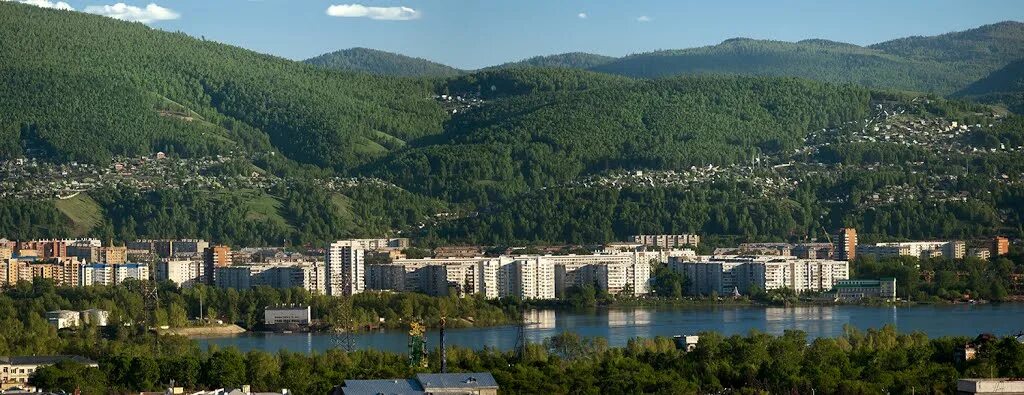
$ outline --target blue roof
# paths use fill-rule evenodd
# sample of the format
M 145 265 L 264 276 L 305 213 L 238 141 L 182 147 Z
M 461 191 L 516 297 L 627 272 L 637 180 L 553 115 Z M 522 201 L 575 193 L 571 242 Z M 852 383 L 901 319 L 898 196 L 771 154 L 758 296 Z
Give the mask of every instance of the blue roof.
M 345 380 L 344 385 L 341 389 L 344 395 L 421 395 L 425 394 L 424 390 L 417 380 L 411 379 L 385 379 L 381 380 Z
M 417 374 L 417 378 L 426 392 L 432 389 L 457 388 L 498 388 L 498 384 L 490 372 L 477 372 L 475 373 L 452 373 L 430 374 L 423 373 Z

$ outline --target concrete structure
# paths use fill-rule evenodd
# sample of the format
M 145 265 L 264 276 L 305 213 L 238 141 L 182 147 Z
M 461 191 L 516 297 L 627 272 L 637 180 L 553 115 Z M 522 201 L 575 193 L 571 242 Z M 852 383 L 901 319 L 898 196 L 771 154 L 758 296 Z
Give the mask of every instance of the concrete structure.
M 669 268 L 681 274 L 690 281 L 685 291 L 689 295 L 720 295 L 745 294 L 755 287 L 765 291 L 784 288 L 799 292 L 822 292 L 831 290 L 837 281 L 849 278 L 849 264 L 845 261 L 814 259 L 801 259 L 794 257 L 766 256 L 703 256 L 695 260 L 675 258 L 670 259 Z
M 316 262 L 282 262 L 276 263 L 247 264 L 216 268 L 215 285 L 220 288 L 229 288 L 243 290 L 258 286 L 267 286 L 273 288 L 302 288 L 314 294 L 324 294 L 324 271 L 323 264 Z
M 205 279 L 207 284 L 213 285 L 216 281 L 216 277 L 217 269 L 230 266 L 232 263 L 232 255 L 230 247 L 223 245 L 215 245 L 217 246 L 208 247 L 203 251 L 204 271 L 207 275 Z
M 100 262 L 112 265 L 127 263 L 127 247 L 122 246 L 120 247 L 112 246 L 99 248 Z
M 975 258 L 980 259 L 986 260 L 991 258 L 991 249 L 987 248 L 971 248 L 968 252 L 967 256 Z
M 852 228 L 840 228 L 835 236 L 833 240 L 834 248 L 834 258 L 838 260 L 853 261 L 857 254 L 857 250 L 858 242 L 856 229 Z
M 114 278 L 113 276 L 114 283 L 119 284 L 124 282 L 125 280 L 132 279 L 143 281 L 150 279 L 150 275 L 149 266 L 144 264 L 130 263 L 114 265 Z
M 877 259 L 881 259 L 902 256 L 913 256 L 911 252 L 911 247 L 898 245 L 859 245 L 856 249 L 857 255 L 864 256 L 871 256 Z
M 628 239 L 632 242 L 652 246 L 670 249 L 691 246 L 698 247 L 700 240 L 700 236 L 695 234 L 683 234 L 669 235 L 665 234 L 653 235 L 645 235 L 633 235 Z
M 203 254 L 210 244 L 204 240 L 198 239 L 166 240 L 145 240 L 141 239 L 131 242 L 127 242 L 126 247 L 130 250 L 137 250 L 146 251 L 154 254 L 161 258 L 167 258 L 181 254 Z
M 992 239 L 991 256 L 996 257 L 1006 255 L 1009 253 L 1009 240 L 1005 237 L 997 236 Z
M 46 318 L 49 324 L 53 326 L 59 330 L 64 328 L 77 327 L 81 324 L 79 312 L 70 310 L 58 310 L 54 311 L 50 311 L 46 312 Z
M 108 326 L 109 322 L 109 311 L 94 308 L 86 310 L 80 312 L 80 317 L 82 324 L 98 326 Z
M 335 389 L 333 394 L 354 395 L 370 395 L 391 394 L 414 395 L 430 394 L 441 395 L 498 395 L 499 385 L 489 372 L 476 372 L 474 373 L 420 373 L 413 379 L 354 380 L 346 380 L 343 386 Z
M 205 265 L 203 261 L 166 258 L 156 263 L 154 277 L 156 281 L 161 282 L 170 281 L 182 288 L 190 288 L 198 284 L 205 283 Z
M 896 278 L 884 278 L 879 280 L 840 280 L 835 284 L 834 288 L 837 298 L 842 301 L 855 301 L 867 298 L 877 298 L 891 301 L 896 299 Z
M 375 239 L 350 239 L 349 242 L 359 245 L 364 250 L 370 250 L 374 251 L 379 250 L 399 250 L 408 248 L 410 245 L 410 240 L 407 238 L 377 238 Z
M 962 241 L 921 241 L 917 242 L 899 242 L 879 243 L 875 244 L 874 248 L 880 251 L 879 256 L 893 256 L 893 251 L 898 251 L 898 255 L 904 255 L 917 257 L 922 259 L 939 256 L 951 259 L 962 259 L 966 253 L 966 244 Z M 858 252 L 864 250 L 867 255 L 872 248 L 869 246 L 860 246 Z M 886 250 L 885 247 L 891 247 L 898 248 L 898 250 Z
M 310 306 L 288 305 L 282 305 L 278 306 L 269 306 L 265 308 L 264 317 L 264 324 L 268 325 L 289 324 L 293 324 L 305 326 L 309 325 L 311 321 L 311 311 Z
M 343 240 L 332 243 L 328 246 L 325 264 L 325 270 L 326 294 L 332 296 L 349 296 L 363 292 L 365 285 L 365 271 L 364 264 L 365 250 L 361 241 Z
M 79 282 L 80 286 L 101 285 L 114 285 L 122 283 L 126 280 L 130 279 L 134 279 L 142 281 L 151 279 L 148 265 L 132 263 L 114 265 L 98 264 L 83 265 L 80 269 Z
M 98 363 L 80 356 L 68 356 L 59 355 L 55 356 L 32 356 L 10 357 L 0 357 L 0 390 L 5 390 L 14 387 L 18 387 L 24 389 L 33 389 L 27 384 L 30 376 L 37 370 L 42 367 L 52 365 L 64 360 L 68 360 L 91 367 L 98 368 Z
M 957 395 L 1024 395 L 1024 379 L 996 378 L 980 378 L 976 379 L 960 379 L 957 383 Z
M 576 286 L 593 285 L 598 289 L 613 294 L 627 291 L 634 295 L 645 295 L 649 293 L 650 265 L 651 256 L 637 252 L 620 254 L 569 255 L 557 256 L 544 256 L 543 259 L 550 261 L 554 264 L 554 281 L 556 297 L 563 297 L 568 288 Z

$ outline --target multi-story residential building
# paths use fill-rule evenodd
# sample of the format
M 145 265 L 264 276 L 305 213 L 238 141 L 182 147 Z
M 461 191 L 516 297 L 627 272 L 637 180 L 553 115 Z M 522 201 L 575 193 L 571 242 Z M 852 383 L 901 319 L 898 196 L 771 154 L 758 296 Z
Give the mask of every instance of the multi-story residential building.
M 348 241 L 354 244 L 358 244 L 363 250 L 373 251 L 380 250 L 399 250 L 408 248 L 410 245 L 410 240 L 407 238 L 376 238 L 374 239 L 350 239 Z
M 176 259 L 166 258 L 156 263 L 155 268 L 155 280 L 159 282 L 170 281 L 183 288 L 189 288 L 201 283 L 205 283 L 205 265 L 203 261 L 192 259 Z
M 10 246 L 4 245 L 0 245 L 0 261 L 4 261 L 13 257 L 14 248 Z
M 838 281 L 834 287 L 838 299 L 844 301 L 851 301 L 860 300 L 866 298 L 878 298 L 888 300 L 895 300 L 896 296 L 896 278 L 884 278 L 879 280 L 854 280 L 850 279 Z
M 968 252 L 968 256 L 979 259 L 986 260 L 991 258 L 991 248 L 971 248 Z
M 203 254 L 205 250 L 209 247 L 209 243 L 204 240 L 198 239 L 166 240 L 145 240 L 141 239 L 132 242 L 128 242 L 126 245 L 129 250 L 142 251 L 147 251 L 156 255 L 161 258 L 168 258 L 180 254 Z
M 515 296 L 523 300 L 536 299 L 555 299 L 554 274 L 554 263 L 540 256 L 524 256 L 515 258 L 513 262 L 499 268 L 499 278 L 498 282 L 499 294 Z M 502 284 L 506 288 L 504 294 L 502 291 Z M 506 277 L 508 281 L 501 280 Z
M 1009 253 L 1009 242 L 1008 238 L 1000 236 L 993 237 L 992 243 L 991 252 L 990 256 L 995 257 L 1006 255 Z
M 669 249 L 690 246 L 697 247 L 700 241 L 700 236 L 695 234 L 678 234 L 674 235 L 662 234 L 657 235 L 634 235 L 630 237 L 630 241 L 636 243 Z
M 840 228 L 835 236 L 833 240 L 834 246 L 834 258 L 840 260 L 853 261 L 858 253 L 857 249 L 858 245 L 857 231 L 853 228 Z
M 318 262 L 289 262 L 285 263 L 269 263 L 236 265 L 217 268 L 216 280 L 215 285 L 220 288 L 228 288 L 241 290 L 259 286 L 266 286 L 274 288 L 302 288 L 314 294 L 324 294 L 324 272 L 323 265 Z
M 99 285 L 113 285 L 122 283 L 126 280 L 131 279 L 142 280 L 142 281 L 151 279 L 148 265 L 132 263 L 113 265 L 101 264 L 82 265 L 78 283 L 82 286 Z
M 361 241 L 342 240 L 329 244 L 327 251 L 325 265 L 326 294 L 332 296 L 349 296 L 363 292 L 365 284 L 365 273 L 364 262 L 365 250 Z
M 101 247 L 99 251 L 101 262 L 110 265 L 117 265 L 127 263 L 127 255 L 128 249 L 124 246 L 110 246 L 106 247 Z
M 150 275 L 149 266 L 144 264 L 130 263 L 114 265 L 114 282 L 117 284 L 123 283 L 125 280 L 132 279 L 143 281 L 150 279 Z
M 918 242 L 895 242 L 877 243 L 874 245 L 860 245 L 856 248 L 859 255 L 872 255 L 877 258 L 881 258 L 897 256 L 911 256 L 921 258 L 945 257 L 952 259 L 962 259 L 966 253 L 966 244 L 962 241 L 922 241 Z
M 848 262 L 844 261 L 813 259 L 801 259 L 794 257 L 764 256 L 731 256 L 727 257 L 702 257 L 693 261 L 671 259 L 669 269 L 680 273 L 690 281 L 685 293 L 692 295 L 730 295 L 747 293 L 754 287 L 763 290 L 770 290 L 787 288 L 799 292 L 821 292 L 831 290 L 836 282 L 849 277 Z
M 230 247 L 223 245 L 217 245 L 215 246 L 208 247 L 203 251 L 204 271 L 207 275 L 205 279 L 206 283 L 210 285 L 216 284 L 216 276 L 218 272 L 218 268 L 229 267 L 232 263 L 232 253 Z
M 878 259 L 901 256 L 913 256 L 911 252 L 911 247 L 898 245 L 858 245 L 856 249 L 856 253 L 861 256 L 872 256 Z
M 649 293 L 650 265 L 651 258 L 660 259 L 660 255 L 654 255 L 638 252 L 629 253 L 581 255 L 545 256 L 541 258 L 553 262 L 555 270 L 555 286 L 556 296 L 562 297 L 568 288 L 575 286 L 592 285 L 611 294 L 617 294 L 627 290 L 635 295 L 643 295 Z

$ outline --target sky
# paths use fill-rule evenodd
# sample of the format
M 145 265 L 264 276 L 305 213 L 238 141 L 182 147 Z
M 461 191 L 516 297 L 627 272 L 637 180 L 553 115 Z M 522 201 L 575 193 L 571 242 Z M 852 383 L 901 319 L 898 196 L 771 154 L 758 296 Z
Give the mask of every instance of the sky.
M 578 51 L 618 56 L 661 49 L 678 49 L 716 44 L 728 38 L 741 37 L 790 41 L 819 38 L 865 45 L 913 35 L 934 35 L 1007 20 L 1024 21 L 1024 0 L 724 0 L 702 1 L 678 0 L 633 0 L 625 1 L 579 0 L 401 0 L 150 0 L 144 1 L 122 0 L 10 0 L 51 7 L 68 8 L 147 24 L 158 29 L 176 31 L 296 60 L 351 47 L 366 47 L 429 59 L 459 68 L 473 69 L 536 56 Z

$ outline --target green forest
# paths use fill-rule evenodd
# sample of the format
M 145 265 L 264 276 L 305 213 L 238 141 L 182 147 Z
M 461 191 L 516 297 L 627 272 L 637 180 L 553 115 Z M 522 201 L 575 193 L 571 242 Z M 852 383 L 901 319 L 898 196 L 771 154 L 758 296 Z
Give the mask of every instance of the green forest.
M 390 73 L 331 70 L 107 18 L 5 2 L 0 5 L 4 85 L 0 89 L 0 160 L 24 158 L 55 166 L 78 162 L 104 165 L 161 151 L 176 159 L 226 156 L 233 159 L 210 174 L 247 174 L 252 170 L 285 180 L 263 190 L 196 189 L 138 190 L 106 185 L 85 192 L 97 221 L 84 224 L 58 202 L 0 197 L 0 236 L 12 239 L 81 236 L 123 241 L 141 237 L 198 237 L 233 245 L 304 245 L 347 237 L 404 235 L 426 245 L 478 243 L 494 245 L 607 242 L 636 233 L 695 232 L 732 241 L 799 241 L 844 226 L 856 226 L 867 241 L 943 238 L 976 239 L 998 234 L 1024 236 L 1024 189 L 1016 178 L 1024 169 L 1020 152 L 1004 149 L 1024 146 L 1023 120 L 998 105 L 1016 109 L 1012 101 L 979 99 L 988 95 L 1013 95 L 1014 58 L 1023 56 L 1019 23 L 1007 22 L 944 35 L 894 40 L 867 48 L 815 39 L 793 43 L 736 39 L 717 46 L 609 59 L 582 53 L 555 55 L 469 73 L 437 73 L 420 60 L 360 48 L 337 56 L 373 69 L 396 67 Z M 978 126 L 951 143 L 958 151 L 886 141 L 851 140 L 882 103 L 901 107 L 921 121 L 945 119 Z M 591 181 L 636 172 L 699 172 L 712 167 L 730 172 L 696 184 L 598 185 Z M 335 177 L 355 177 L 375 181 L 359 187 L 327 190 L 320 186 Z M 643 73 L 620 72 L 635 78 L 598 72 L 638 61 Z M 723 71 L 715 73 L 672 71 L 679 58 L 683 64 Z M 784 178 L 792 185 L 765 187 L 759 180 Z M 32 188 L 32 172 L 13 186 Z M 462 97 L 463 103 L 435 99 L 442 94 Z M 878 203 L 893 193 L 914 198 Z M 730 63 L 760 71 L 730 70 Z M 958 91 L 955 99 L 938 96 Z

